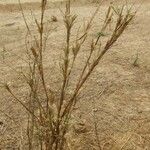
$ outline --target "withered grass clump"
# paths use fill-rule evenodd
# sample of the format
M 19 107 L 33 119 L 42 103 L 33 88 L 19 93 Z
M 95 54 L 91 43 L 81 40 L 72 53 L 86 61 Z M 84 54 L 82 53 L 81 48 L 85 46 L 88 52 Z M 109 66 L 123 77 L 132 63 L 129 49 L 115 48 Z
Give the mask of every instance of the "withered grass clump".
M 73 109 L 76 105 L 78 101 L 78 96 L 81 91 L 81 89 L 97 65 L 100 65 L 100 62 L 104 55 L 108 52 L 124 31 L 135 16 L 135 12 L 133 12 L 125 6 L 123 6 L 119 9 L 112 6 L 111 5 L 108 9 L 104 20 L 102 26 L 99 27 L 100 30 L 95 39 L 95 37 L 88 43 L 90 48 L 87 52 L 88 54 L 84 65 L 81 72 L 79 72 L 79 76 L 77 76 L 76 85 L 72 94 L 68 98 L 66 95 L 69 88 L 69 85 L 75 64 L 77 58 L 88 39 L 89 33 L 93 25 L 93 21 L 99 10 L 101 3 L 97 8 L 87 24 L 84 26 L 84 30 L 79 29 L 76 33 L 76 37 L 73 43 L 71 41 L 72 34 L 77 16 L 71 14 L 70 5 L 70 0 L 67 1 L 65 14 L 63 12 L 63 19 L 65 26 L 66 31 L 66 35 L 65 48 L 62 48 L 63 54 L 63 62 L 61 66 L 61 70 L 63 77 L 61 89 L 59 93 L 60 97 L 56 99 L 53 91 L 48 88 L 48 84 L 45 80 L 44 64 L 43 59 L 43 53 L 46 47 L 47 39 L 46 34 L 48 37 L 48 30 L 45 35 L 45 19 L 44 19 L 47 0 L 41 0 L 41 14 L 40 20 L 35 18 L 35 22 L 38 30 L 38 36 L 33 36 L 32 32 L 29 27 L 22 9 L 22 14 L 25 22 L 28 33 L 26 38 L 32 38 L 33 40 L 31 43 L 26 43 L 28 58 L 29 68 L 29 72 L 27 77 L 24 73 L 24 77 L 29 87 L 30 94 L 29 99 L 28 105 L 25 104 L 14 94 L 12 89 L 7 85 L 5 86 L 8 92 L 27 110 L 28 114 L 28 125 L 27 130 L 29 150 L 34 150 L 38 148 L 42 150 L 67 150 L 67 144 L 66 135 L 69 130 L 70 120 Z M 108 35 L 107 40 L 102 40 L 111 23 L 113 27 L 112 32 Z M 113 25 L 111 19 L 115 20 Z M 99 150 L 101 147 L 99 143 Z M 20 3 L 21 10 L 22 8 Z

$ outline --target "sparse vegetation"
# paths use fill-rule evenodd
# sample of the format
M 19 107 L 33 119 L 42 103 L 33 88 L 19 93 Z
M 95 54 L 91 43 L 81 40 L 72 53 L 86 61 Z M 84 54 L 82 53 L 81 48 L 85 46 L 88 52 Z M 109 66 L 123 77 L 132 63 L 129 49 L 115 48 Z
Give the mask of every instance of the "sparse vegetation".
M 139 67 L 139 63 L 138 65 L 139 61 L 138 63 L 139 59 L 139 56 L 138 51 L 134 60 L 133 65 L 135 67 Z
M 67 94 L 70 84 L 71 77 L 74 67 L 77 58 L 82 48 L 88 37 L 88 35 L 93 23 L 93 20 L 100 8 L 99 6 L 89 21 L 86 25 L 82 33 L 78 31 L 76 35 L 75 43 L 71 43 L 72 30 L 74 26 L 77 16 L 71 14 L 70 5 L 70 0 L 66 3 L 66 10 L 63 16 L 64 23 L 66 28 L 66 40 L 65 47 L 61 49 L 63 49 L 64 56 L 63 57 L 63 62 L 61 65 L 61 69 L 63 77 L 62 83 L 62 87 L 60 91 L 59 97 L 55 98 L 55 94 L 51 89 L 47 88 L 47 83 L 45 79 L 43 57 L 43 53 L 46 46 L 45 30 L 44 19 L 47 2 L 47 0 L 42 0 L 41 5 L 41 16 L 40 21 L 35 18 L 35 22 L 38 29 L 39 36 L 34 38 L 34 42 L 25 45 L 30 48 L 27 52 L 29 60 L 29 70 L 28 77 L 24 75 L 27 83 L 30 89 L 30 97 L 28 102 L 29 106 L 25 105 L 13 92 L 13 89 L 6 84 L 5 86 L 7 90 L 27 111 L 29 113 L 28 118 L 28 126 L 27 130 L 28 138 L 29 150 L 35 149 L 37 145 L 40 149 L 53 150 L 58 150 L 67 149 L 66 144 L 66 139 L 65 137 L 68 132 L 70 123 L 70 119 L 72 114 L 73 109 L 78 101 L 78 96 L 84 84 L 99 63 L 102 58 L 118 39 L 136 14 L 129 9 L 124 6 L 120 9 L 116 9 L 111 6 L 109 7 L 103 24 L 100 31 L 101 34 L 98 34 L 97 38 L 91 40 L 90 47 L 87 58 L 81 72 L 77 78 L 74 91 L 68 97 Z M 116 19 L 113 31 L 105 42 L 100 41 L 106 31 L 111 19 L 115 15 Z M 31 31 L 28 25 L 22 8 L 22 12 L 26 26 L 28 31 L 28 35 L 33 38 Z M 100 149 L 100 144 L 98 144 Z M 57 20 L 53 18 L 53 20 Z
M 14 91 L 13 86 L 6 83 L 2 83 L 5 88 L 15 101 L 19 103 L 26 111 L 25 124 L 27 127 L 25 131 L 27 136 L 23 138 L 26 140 L 27 149 L 32 150 L 38 149 L 45 150 L 71 150 L 75 149 L 70 142 L 69 136 L 72 124 L 71 120 L 74 113 L 74 110 L 80 101 L 79 97 L 83 89 L 85 84 L 98 65 L 101 65 L 101 62 L 104 57 L 111 49 L 124 32 L 130 23 L 134 19 L 136 12 L 132 8 L 126 5 L 115 7 L 112 3 L 108 8 L 104 17 L 98 27 L 99 31 L 94 32 L 94 36 L 90 36 L 91 32 L 94 27 L 94 20 L 97 16 L 101 7 L 101 3 L 97 3 L 97 7 L 93 14 L 83 26 L 76 26 L 76 23 L 78 16 L 72 12 L 70 0 L 66 2 L 65 11 L 61 10 L 63 23 L 65 27 L 65 34 L 63 46 L 60 45 L 61 57 L 58 61 L 60 68 L 60 83 L 59 81 L 60 88 L 56 89 L 52 86 L 56 83 L 51 84 L 47 76 L 44 58 L 45 51 L 51 47 L 46 47 L 51 37 L 48 36 L 55 31 L 54 22 L 59 22 L 57 16 L 52 16 L 50 23 L 46 18 L 46 12 L 47 0 L 42 0 L 41 5 L 40 18 L 36 17 L 33 12 L 31 17 L 34 18 L 34 24 L 35 22 L 34 30 L 29 25 L 21 3 L 20 4 L 20 8 L 27 31 L 25 42 L 26 50 L 26 62 L 28 65 L 25 71 L 19 71 L 19 76 L 23 79 L 22 84 L 27 87 L 28 94 L 27 94 L 24 102 Z M 98 126 L 96 112 L 97 112 L 96 108 L 93 108 L 93 119 L 94 133 L 96 141 L 94 149 L 103 150 L 107 143 L 102 145 L 99 137 L 101 133 L 98 132 Z M 132 132 L 119 146 L 114 144 L 111 148 L 113 150 L 120 148 L 120 150 L 124 148 L 129 139 L 133 134 Z M 75 73 L 76 68 L 76 64 L 79 59 L 84 59 L 80 66 L 80 70 Z M 82 58 L 82 49 L 86 49 L 86 57 Z M 138 56 L 137 57 L 132 65 L 137 66 Z M 4 47 L 3 52 L 3 62 L 5 59 L 5 54 L 6 50 Z M 84 127 L 81 132 L 86 130 Z M 73 30 L 75 34 L 71 34 Z M 25 80 L 26 85 L 23 84 Z M 23 145 L 20 146 L 24 149 Z M 36 34 L 34 33 L 36 29 Z

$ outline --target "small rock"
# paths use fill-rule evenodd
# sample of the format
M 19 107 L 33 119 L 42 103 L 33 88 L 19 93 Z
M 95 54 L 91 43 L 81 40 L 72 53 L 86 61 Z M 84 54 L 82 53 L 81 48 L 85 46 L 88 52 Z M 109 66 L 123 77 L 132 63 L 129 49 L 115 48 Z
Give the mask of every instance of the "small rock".
M 0 125 L 3 125 L 4 124 L 1 120 L 0 123 Z
M 14 22 L 12 23 L 5 24 L 6 27 L 12 26 L 16 23 Z
M 57 22 L 58 20 L 56 16 L 52 16 L 51 19 L 52 22 Z

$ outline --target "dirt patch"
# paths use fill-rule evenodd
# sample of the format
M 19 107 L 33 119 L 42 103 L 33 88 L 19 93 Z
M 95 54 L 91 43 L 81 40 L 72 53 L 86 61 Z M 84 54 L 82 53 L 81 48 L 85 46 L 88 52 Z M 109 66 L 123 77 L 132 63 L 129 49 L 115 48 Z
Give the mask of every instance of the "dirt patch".
M 10 3 L 5 3 L 7 2 L 0 3 L 0 13 L 15 12 L 20 11 L 20 8 L 18 3 L 17 2 L 13 3 L 11 0 Z M 22 3 L 22 6 L 24 10 L 33 10 L 31 11 L 39 10 L 40 8 L 40 2 L 36 1 L 38 2 L 33 1 L 27 2 L 26 1 Z M 47 9 L 54 8 L 64 7 L 66 3 L 66 1 L 63 1 L 57 0 L 53 2 L 48 2 Z M 85 4 L 90 5 L 92 1 L 93 0 L 80 0 L 80 2 L 77 0 L 72 0 L 72 6 L 82 6 L 80 5 L 84 6 Z M 149 2 L 148 0 L 142 1 L 144 0 L 135 0 L 133 1 L 129 0 L 128 3 L 129 4 L 137 4 L 141 5 Z M 118 0 L 105 0 L 107 1 L 103 1 L 102 5 L 109 5 L 112 1 L 115 4 L 119 4 L 123 3 L 122 1 Z

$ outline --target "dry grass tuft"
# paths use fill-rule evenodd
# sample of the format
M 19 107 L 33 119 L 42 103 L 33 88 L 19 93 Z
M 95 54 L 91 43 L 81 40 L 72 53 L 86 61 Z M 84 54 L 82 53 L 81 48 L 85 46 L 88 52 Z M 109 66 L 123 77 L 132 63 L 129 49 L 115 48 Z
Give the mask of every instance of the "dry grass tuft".
M 60 70 L 62 74 L 61 88 L 56 95 L 51 86 L 49 87 L 46 80 L 43 57 L 43 54 L 46 48 L 47 41 L 49 33 L 52 30 L 47 30 L 45 19 L 45 13 L 47 4 L 47 0 L 41 0 L 41 8 L 40 19 L 38 19 L 33 16 L 35 21 L 37 30 L 38 32 L 38 36 L 34 36 L 28 24 L 20 2 L 20 6 L 24 20 L 27 30 L 26 43 L 28 67 L 28 73 L 21 72 L 23 75 L 29 90 L 28 101 L 28 105 L 25 104 L 21 99 L 17 97 L 12 88 L 8 84 L 4 84 L 6 89 L 18 103 L 20 103 L 26 110 L 28 115 L 27 126 L 28 148 L 30 150 L 36 149 L 47 150 L 59 150 L 68 149 L 69 141 L 66 135 L 69 133 L 71 124 L 70 120 L 71 120 L 74 108 L 78 102 L 78 97 L 84 85 L 98 64 L 100 66 L 101 61 L 106 54 L 120 37 L 128 26 L 135 16 L 136 12 L 132 12 L 132 9 L 125 6 L 125 5 L 120 8 L 116 8 L 113 6 L 109 6 L 104 20 L 102 24 L 99 28 L 100 30 L 96 38 L 94 38 L 88 42 L 89 48 L 87 52 L 87 57 L 81 71 L 76 78 L 75 86 L 69 87 L 71 86 L 72 76 L 75 66 L 78 57 L 88 39 L 89 35 L 93 25 L 93 21 L 98 12 L 100 8 L 101 4 L 100 3 L 92 16 L 89 20 L 87 24 L 84 25 L 84 28 L 79 27 L 74 40 L 72 41 L 72 30 L 74 29 L 77 17 L 76 15 L 72 14 L 70 0 L 67 1 L 65 12 L 63 14 L 63 23 L 64 21 L 66 35 L 65 40 L 65 45 L 62 49 L 63 55 L 60 66 Z M 97 130 L 97 125 L 95 122 L 95 134 L 97 141 L 98 149 L 101 150 L 102 148 L 99 141 L 99 134 Z M 105 37 L 106 33 L 111 24 L 113 28 L 107 37 Z M 57 18 L 53 16 L 51 21 L 56 22 Z M 68 92 L 70 88 L 74 90 L 69 95 Z M 113 25 L 111 20 L 115 20 Z M 84 129 L 83 127 L 82 132 L 85 132 Z

